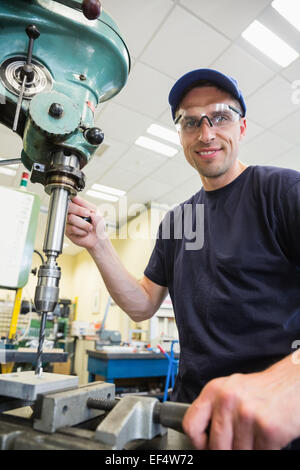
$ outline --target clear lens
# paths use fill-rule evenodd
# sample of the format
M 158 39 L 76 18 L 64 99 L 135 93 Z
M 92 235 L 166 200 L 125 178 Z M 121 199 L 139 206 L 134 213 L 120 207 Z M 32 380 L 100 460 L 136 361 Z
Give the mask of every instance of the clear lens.
M 186 110 L 179 116 L 175 122 L 178 130 L 185 133 L 192 133 L 197 131 L 201 125 L 202 121 L 206 119 L 208 124 L 212 127 L 222 128 L 230 126 L 239 120 L 241 116 L 240 112 L 236 109 L 227 104 L 221 103 L 219 104 L 213 104 L 208 106 L 204 108 L 191 108 L 190 110 Z

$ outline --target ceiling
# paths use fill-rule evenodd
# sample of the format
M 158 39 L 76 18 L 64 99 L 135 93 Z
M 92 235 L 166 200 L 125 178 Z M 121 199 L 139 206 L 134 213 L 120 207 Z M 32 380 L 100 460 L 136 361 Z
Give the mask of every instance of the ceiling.
M 172 158 L 143 149 L 134 143 L 139 136 L 151 136 L 146 132 L 149 125 L 157 123 L 174 131 L 168 104 L 168 93 L 177 78 L 190 70 L 201 67 L 215 68 L 236 78 L 245 97 L 248 110 L 248 120 L 247 135 L 241 145 L 240 158 L 246 164 L 265 164 L 292 168 L 300 171 L 300 106 L 292 98 L 295 91 L 295 81 L 300 80 L 300 58 L 285 68 L 280 67 L 244 40 L 240 34 L 255 18 L 269 28 L 300 53 L 300 33 L 278 14 L 271 6 L 271 0 L 139 0 L 102 0 L 102 6 L 115 20 L 131 53 L 132 67 L 126 86 L 116 97 L 97 108 L 96 124 L 103 129 L 105 136 L 105 145 L 85 168 L 87 183 L 83 196 L 99 206 L 100 201 L 88 197 L 84 194 L 94 182 L 125 190 L 128 208 L 136 203 L 145 204 L 152 202 L 169 205 L 173 205 L 188 198 L 201 187 L 200 179 L 195 170 L 187 164 L 181 149 L 174 144 L 169 144 L 179 150 Z M 22 148 L 22 141 L 10 130 L 0 126 L 1 143 L 0 158 L 18 158 Z M 20 165 L 14 177 L 0 175 L 0 185 L 18 187 L 21 173 L 24 168 Z M 43 191 L 41 185 L 29 183 L 29 189 L 42 197 L 42 206 L 47 207 L 49 197 Z M 76 250 L 72 245 L 66 248 L 66 253 L 75 254 Z M 41 215 L 41 225 L 45 217 Z

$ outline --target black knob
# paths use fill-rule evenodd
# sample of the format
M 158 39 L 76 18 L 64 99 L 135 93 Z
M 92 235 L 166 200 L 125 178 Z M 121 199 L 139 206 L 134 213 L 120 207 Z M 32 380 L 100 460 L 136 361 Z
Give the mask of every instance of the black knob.
M 98 18 L 100 16 L 101 12 L 101 4 L 99 0 L 83 0 L 82 5 L 82 10 L 84 14 L 85 17 L 90 20 L 94 20 Z
M 104 134 L 102 130 L 99 128 L 94 127 L 89 129 L 84 132 L 84 136 L 88 142 L 92 145 L 99 145 L 103 142 L 104 138 Z
M 29 64 L 25 64 L 22 68 L 20 72 L 20 75 L 23 82 L 24 76 L 28 77 L 27 78 L 27 83 L 29 83 L 33 81 L 34 77 L 34 71 L 32 65 Z
M 59 118 L 63 115 L 64 109 L 62 105 L 58 103 L 52 103 L 50 107 L 49 108 L 49 115 L 53 117 L 58 119 Z
M 40 33 L 38 29 L 35 25 L 29 25 L 26 29 L 26 33 L 30 39 L 34 39 L 33 40 L 37 39 L 40 35 Z

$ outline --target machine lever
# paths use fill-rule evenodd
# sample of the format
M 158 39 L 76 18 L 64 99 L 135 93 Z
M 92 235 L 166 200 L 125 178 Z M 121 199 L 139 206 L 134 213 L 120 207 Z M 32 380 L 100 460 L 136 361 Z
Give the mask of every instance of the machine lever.
M 0 160 L 0 166 L 10 165 L 13 164 L 17 164 L 22 163 L 22 162 L 21 158 L 18 158 L 14 159 L 8 159 Z
M 27 65 L 30 65 L 32 61 L 32 55 L 34 42 L 40 35 L 40 33 L 38 29 L 35 25 L 29 25 L 26 29 L 26 33 L 29 38 L 28 52 L 27 55 L 27 62 L 26 60 Z
M 20 112 L 22 104 L 26 83 L 27 82 L 29 83 L 33 81 L 34 77 L 34 71 L 32 65 L 32 57 L 34 42 L 40 35 L 39 31 L 35 25 L 29 25 L 26 29 L 26 33 L 29 38 L 29 42 L 28 47 L 26 63 L 23 66 L 20 72 L 20 77 L 22 81 L 21 89 L 19 94 L 13 126 L 12 131 L 16 132 L 18 124 Z

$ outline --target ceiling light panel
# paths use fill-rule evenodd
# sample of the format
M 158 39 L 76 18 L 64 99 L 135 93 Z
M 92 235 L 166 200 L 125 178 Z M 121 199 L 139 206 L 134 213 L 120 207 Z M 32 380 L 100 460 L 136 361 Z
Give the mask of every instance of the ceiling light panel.
M 126 192 L 126 191 L 121 190 L 111 187 L 103 185 L 97 184 L 96 183 L 92 185 L 92 190 L 98 191 L 109 194 L 114 195 L 119 197 L 123 196 Z
M 179 137 L 177 132 L 169 130 L 168 128 L 155 124 L 153 124 L 148 127 L 147 132 L 150 134 L 177 145 L 181 145 Z
M 152 139 L 142 136 L 135 141 L 135 144 L 142 147 L 153 151 L 166 156 L 168 157 L 172 157 L 178 153 L 178 150 L 174 148 L 161 143 Z
M 86 193 L 86 195 L 97 199 L 106 200 L 111 202 L 115 202 L 119 200 L 119 197 L 114 196 L 102 193 L 97 191 L 89 190 Z
M 300 4 L 299 0 L 274 0 L 271 5 L 274 9 L 299 31 L 300 31 Z
M 263 25 L 259 22 L 255 20 L 242 34 L 242 37 L 282 67 L 286 67 L 299 57 L 299 54 L 285 42 L 270 30 Z

